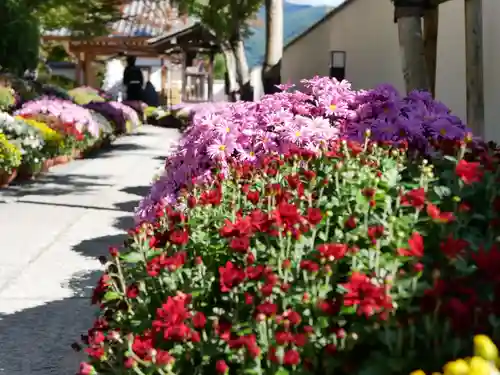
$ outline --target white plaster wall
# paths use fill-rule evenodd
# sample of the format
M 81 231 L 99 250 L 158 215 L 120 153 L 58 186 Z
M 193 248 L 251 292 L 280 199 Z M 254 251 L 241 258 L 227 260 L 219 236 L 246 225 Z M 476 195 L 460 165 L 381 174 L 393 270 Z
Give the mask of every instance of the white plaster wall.
M 329 39 L 331 22 L 323 22 L 307 34 L 302 37 L 296 42 L 289 47 L 284 49 L 282 61 L 282 83 L 294 83 L 299 88 L 301 88 L 300 80 L 306 78 L 310 78 L 316 75 L 324 76 L 329 74 Z
M 297 84 L 302 78 L 309 78 L 315 75 L 328 75 L 330 50 L 342 50 L 346 52 L 346 78 L 352 83 L 354 88 L 370 88 L 382 83 L 390 83 L 400 90 L 404 91 L 404 85 L 398 39 L 397 27 L 393 22 L 393 12 L 392 3 L 388 0 L 352 0 L 348 5 L 338 11 L 335 15 L 284 50 L 282 78 L 284 82 L 288 81 Z M 466 117 L 464 4 L 463 0 L 452 0 L 440 6 L 436 93 L 437 99 L 443 101 L 454 113 L 465 121 Z M 500 126 L 496 125 L 500 117 L 500 21 L 500 0 L 483 0 L 485 100 L 485 121 L 486 125 L 485 138 L 500 141 Z
M 338 11 L 335 15 L 290 46 L 285 49 L 283 61 L 283 81 L 289 81 L 296 84 L 303 78 L 310 78 L 316 75 L 329 75 L 330 51 L 337 50 L 346 51 L 346 78 L 353 84 L 354 88 L 361 88 L 372 87 L 382 83 L 390 82 L 400 89 L 404 88 L 404 83 L 400 67 L 400 62 L 397 29 L 393 22 L 393 6 L 389 0 L 354 0 Z

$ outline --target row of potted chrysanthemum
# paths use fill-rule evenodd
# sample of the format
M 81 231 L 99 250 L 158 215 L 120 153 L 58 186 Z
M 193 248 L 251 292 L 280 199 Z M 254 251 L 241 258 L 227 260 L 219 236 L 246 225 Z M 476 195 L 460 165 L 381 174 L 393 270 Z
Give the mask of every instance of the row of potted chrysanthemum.
M 142 122 L 135 110 L 128 106 L 117 102 L 91 102 L 83 107 L 67 100 L 52 98 L 43 98 L 38 100 L 26 102 L 23 106 L 13 113 L 0 112 L 0 186 L 5 186 L 11 183 L 15 178 L 30 179 L 48 170 L 52 166 L 65 163 L 108 145 L 118 135 L 126 134 L 135 130 Z

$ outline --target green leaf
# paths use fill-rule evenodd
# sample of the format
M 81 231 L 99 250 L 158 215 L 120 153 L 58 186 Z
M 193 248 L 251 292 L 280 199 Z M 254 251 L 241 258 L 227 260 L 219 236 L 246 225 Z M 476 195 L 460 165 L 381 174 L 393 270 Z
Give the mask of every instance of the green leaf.
M 451 189 L 445 186 L 435 186 L 434 188 L 434 192 L 437 194 L 440 199 L 442 199 L 451 195 Z
M 347 294 L 348 292 L 348 291 L 343 285 L 339 284 L 337 284 L 335 288 L 337 293 L 343 294 Z
M 275 375 L 288 375 L 289 373 L 290 372 L 286 369 L 282 367 L 280 367 L 275 373 Z
M 391 169 L 385 172 L 384 175 L 386 182 L 389 188 L 392 188 L 396 186 L 398 182 L 399 176 L 399 171 L 395 168 L 393 169 Z
M 159 249 L 149 249 L 146 254 L 147 258 L 151 258 L 160 255 L 163 251 Z
M 356 313 L 357 307 L 358 306 L 350 306 L 342 308 L 342 314 L 345 315 L 352 315 Z
M 105 302 L 109 302 L 115 300 L 120 299 L 120 297 L 121 297 L 119 293 L 113 291 L 109 291 L 104 294 L 103 299 Z
M 319 239 L 326 242 L 328 239 L 326 233 L 322 232 L 318 232 L 317 236 L 318 236 Z
M 482 221 L 486 221 L 486 217 L 484 215 L 477 213 L 475 213 L 472 215 L 472 219 L 480 220 Z
M 120 255 L 120 259 L 128 263 L 137 263 L 143 260 L 143 255 L 138 252 L 130 252 L 122 255 Z

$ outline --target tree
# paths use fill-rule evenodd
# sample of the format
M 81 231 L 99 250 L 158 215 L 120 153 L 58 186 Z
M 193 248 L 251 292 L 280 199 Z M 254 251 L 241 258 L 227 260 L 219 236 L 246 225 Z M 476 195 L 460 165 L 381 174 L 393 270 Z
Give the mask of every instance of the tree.
M 231 90 L 234 90 L 237 82 L 240 89 L 241 100 L 253 101 L 253 90 L 250 79 L 250 74 L 244 48 L 243 38 L 249 33 L 249 24 L 256 13 L 262 4 L 263 0 L 180 0 L 181 7 L 195 16 L 199 18 L 203 25 L 214 32 L 218 40 L 221 45 L 225 60 L 230 83 Z
M 125 2 L 122 0 L 24 0 L 33 6 L 35 16 L 39 19 L 41 26 L 44 31 L 63 29 L 67 29 L 75 36 L 89 37 L 103 35 L 107 34 L 112 23 L 123 18 L 121 7 Z
M 428 74 L 422 29 L 422 23 L 421 18 L 424 14 L 425 9 L 429 6 L 429 0 L 392 0 L 394 5 L 394 17 L 398 27 L 398 33 L 402 59 L 402 66 L 406 89 L 407 92 L 417 89 L 430 91 L 429 73 Z
M 279 90 L 277 87 L 281 82 L 281 62 L 283 54 L 284 25 L 283 14 L 283 0 L 265 0 L 266 16 L 266 46 L 265 57 L 262 72 L 262 78 L 264 93 L 267 94 L 271 94 Z
M 36 68 L 38 61 L 38 54 L 40 42 L 39 24 L 38 21 L 27 4 L 21 1 L 11 0 L 2 0 L 0 4 L 0 43 L 0 67 L 2 71 L 8 71 L 15 74 L 20 75 L 27 69 L 32 69 Z

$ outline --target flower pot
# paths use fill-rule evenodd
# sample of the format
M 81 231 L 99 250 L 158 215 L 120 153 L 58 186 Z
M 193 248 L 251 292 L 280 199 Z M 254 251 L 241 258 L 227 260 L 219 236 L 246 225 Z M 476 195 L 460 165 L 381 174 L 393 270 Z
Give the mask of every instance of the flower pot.
M 94 144 L 93 144 L 91 148 L 96 151 L 101 149 L 103 145 L 103 141 L 101 140 L 96 141 Z
M 41 169 L 41 172 L 48 172 L 50 168 L 54 165 L 54 163 L 53 159 L 47 159 L 43 161 Z
M 71 157 L 74 159 L 81 159 L 82 157 L 82 151 L 78 149 L 73 149 Z
M 112 141 L 110 137 L 107 137 L 101 141 L 101 143 L 100 147 L 103 149 L 109 149 L 111 145 Z
M 42 165 L 29 165 L 23 164 L 18 168 L 17 173 L 17 178 L 21 180 L 25 180 L 25 181 L 34 179 L 35 178 L 40 174 L 42 169 Z
M 17 170 L 15 169 L 10 172 L 11 173 L 4 171 L 0 171 L 0 188 L 6 187 L 16 178 L 17 174 Z
M 59 155 L 54 158 L 54 165 L 58 165 L 68 163 L 69 159 L 67 155 Z

